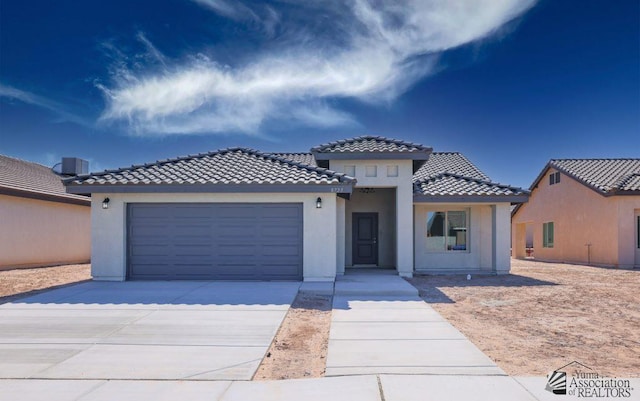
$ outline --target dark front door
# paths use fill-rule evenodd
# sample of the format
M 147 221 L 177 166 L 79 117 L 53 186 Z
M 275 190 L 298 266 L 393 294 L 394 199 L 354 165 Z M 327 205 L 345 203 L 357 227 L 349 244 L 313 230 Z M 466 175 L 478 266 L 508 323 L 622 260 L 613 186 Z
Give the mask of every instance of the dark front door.
M 377 242 L 378 232 L 378 213 L 353 213 L 352 218 L 353 251 L 352 252 L 353 264 L 369 264 L 378 265 L 378 246 Z

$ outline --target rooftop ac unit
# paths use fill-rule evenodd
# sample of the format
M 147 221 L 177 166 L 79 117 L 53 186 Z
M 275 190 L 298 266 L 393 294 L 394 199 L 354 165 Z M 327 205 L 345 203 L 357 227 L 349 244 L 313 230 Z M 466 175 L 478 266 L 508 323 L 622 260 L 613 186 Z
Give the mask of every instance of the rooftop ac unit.
M 63 157 L 61 165 L 61 175 L 79 175 L 88 173 L 88 161 L 79 158 L 73 157 Z

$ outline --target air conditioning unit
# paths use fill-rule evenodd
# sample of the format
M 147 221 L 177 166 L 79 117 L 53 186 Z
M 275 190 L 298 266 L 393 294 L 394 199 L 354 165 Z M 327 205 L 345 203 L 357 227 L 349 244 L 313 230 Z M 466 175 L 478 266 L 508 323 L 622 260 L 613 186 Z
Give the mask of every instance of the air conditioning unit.
M 79 175 L 88 173 L 88 161 L 79 158 L 73 157 L 63 157 L 61 165 L 61 175 Z

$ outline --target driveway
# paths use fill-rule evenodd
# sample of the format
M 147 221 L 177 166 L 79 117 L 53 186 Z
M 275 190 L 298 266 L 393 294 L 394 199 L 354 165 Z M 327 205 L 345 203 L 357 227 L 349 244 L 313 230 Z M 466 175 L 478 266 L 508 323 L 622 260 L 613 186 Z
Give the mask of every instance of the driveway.
M 267 350 L 298 290 L 300 283 L 265 282 L 90 282 L 51 291 L 0 306 L 0 379 L 23 378 L 52 379 L 125 379 L 250 380 Z

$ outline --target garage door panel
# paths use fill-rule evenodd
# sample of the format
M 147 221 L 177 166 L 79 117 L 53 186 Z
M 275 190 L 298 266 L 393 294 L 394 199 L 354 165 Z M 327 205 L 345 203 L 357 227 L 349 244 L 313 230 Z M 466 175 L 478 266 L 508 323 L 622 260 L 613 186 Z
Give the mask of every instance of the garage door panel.
M 186 279 L 265 280 L 273 279 L 298 280 L 302 278 L 302 204 L 289 203 L 285 204 L 220 204 L 128 204 L 128 235 L 129 277 L 133 279 Z
M 280 244 L 278 245 L 263 246 L 261 250 L 261 256 L 269 257 L 270 256 L 286 257 L 290 257 L 296 258 L 298 255 L 298 249 L 297 245 L 293 244 Z
M 160 255 L 165 257 L 170 256 L 168 246 L 164 246 L 160 244 L 157 245 L 141 245 L 135 246 L 128 256 L 133 257 L 143 257 L 148 256 L 156 260 Z

